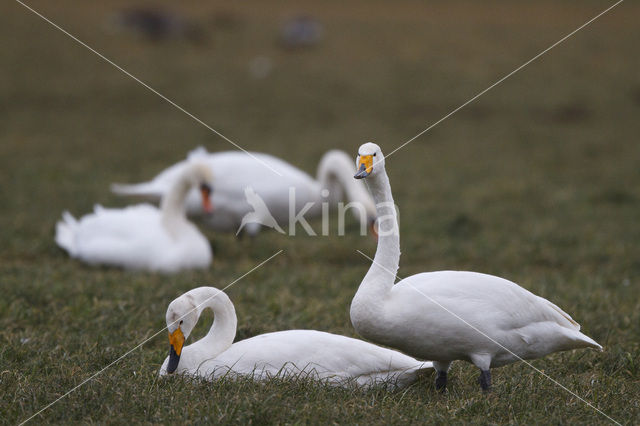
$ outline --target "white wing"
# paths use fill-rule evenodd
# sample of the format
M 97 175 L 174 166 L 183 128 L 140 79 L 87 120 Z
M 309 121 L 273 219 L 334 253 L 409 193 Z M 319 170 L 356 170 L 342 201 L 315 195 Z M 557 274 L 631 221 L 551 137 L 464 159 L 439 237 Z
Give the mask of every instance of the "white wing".
M 329 333 L 311 330 L 290 330 L 261 335 L 235 343 L 227 350 L 212 360 L 204 362 L 200 367 L 199 375 L 218 377 L 230 373 L 244 375 L 251 375 L 257 378 L 263 378 L 280 375 L 301 375 L 323 380 L 339 385 L 354 381 L 360 385 L 372 385 L 379 382 L 391 381 L 401 385 L 408 384 L 416 379 L 418 371 L 432 367 L 431 362 L 422 362 L 398 352 L 355 339 Z

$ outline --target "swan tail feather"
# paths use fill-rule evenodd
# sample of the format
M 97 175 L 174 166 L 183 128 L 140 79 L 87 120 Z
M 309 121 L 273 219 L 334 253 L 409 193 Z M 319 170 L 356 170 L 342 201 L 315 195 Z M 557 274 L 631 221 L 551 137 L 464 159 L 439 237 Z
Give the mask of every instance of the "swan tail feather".
M 588 347 L 596 349 L 599 351 L 603 351 L 603 347 L 593 339 L 586 335 L 578 331 L 576 331 L 574 339 L 579 346 L 578 347 L 582 348 L 582 347 L 586 348 Z
M 428 371 L 433 371 L 434 367 L 432 362 L 425 362 L 420 365 L 414 368 L 414 370 L 418 375 L 423 374 Z
M 427 372 L 433 370 L 433 362 L 424 362 L 420 364 L 406 368 L 402 368 L 388 371 L 384 374 L 377 373 L 371 375 L 372 380 L 374 383 L 378 381 L 374 378 L 379 375 L 383 382 L 385 381 L 392 380 L 388 384 L 395 385 L 391 387 L 403 388 L 418 380 L 422 376 L 427 374 Z
M 564 328 L 569 338 L 576 344 L 575 348 L 585 348 L 590 347 L 602 351 L 602 346 L 594 340 L 581 332 L 580 333 L 581 326 L 568 314 L 556 305 L 546 299 L 542 299 L 551 307 L 555 314 L 559 316 L 559 321 L 556 320 L 559 325 Z
M 62 215 L 62 221 L 57 222 L 55 240 L 59 247 L 65 250 L 72 255 L 75 253 L 75 234 L 78 227 L 78 221 L 66 210 Z

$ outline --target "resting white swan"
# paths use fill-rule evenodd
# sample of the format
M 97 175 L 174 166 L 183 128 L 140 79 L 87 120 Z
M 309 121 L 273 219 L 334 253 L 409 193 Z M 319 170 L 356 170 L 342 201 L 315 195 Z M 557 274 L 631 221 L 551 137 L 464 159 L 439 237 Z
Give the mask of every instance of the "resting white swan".
M 247 201 L 245 191 L 248 186 L 263 200 L 269 212 L 279 225 L 288 226 L 290 218 L 303 211 L 306 219 L 322 214 L 322 202 L 335 204 L 344 198 L 353 203 L 352 212 L 365 229 L 375 221 L 375 206 L 364 185 L 352 179 L 353 161 L 345 152 L 334 150 L 327 152 L 320 161 L 316 180 L 303 171 L 280 159 L 267 154 L 254 152 L 250 154 L 238 151 L 209 153 L 202 146 L 188 154 L 188 160 L 182 161 L 166 169 L 148 182 L 137 184 L 114 184 L 111 189 L 115 194 L 144 196 L 152 200 L 160 199 L 177 177 L 189 160 L 196 159 L 206 162 L 215 177 L 216 187 L 211 199 L 217 210 L 205 218 L 205 223 L 217 231 L 236 232 L 246 214 L 252 214 L 252 222 L 245 223 L 244 230 L 250 235 L 256 235 L 261 227 L 260 223 L 270 224 L 271 217 L 255 217 L 254 209 Z M 202 215 L 202 208 L 196 192 L 192 190 L 187 199 L 187 214 L 195 216 Z M 290 209 L 290 199 L 293 195 L 295 199 L 292 204 L 293 214 Z M 291 189 L 296 191 L 291 195 Z
M 264 334 L 233 343 L 236 332 L 237 318 L 233 304 L 224 292 L 212 287 L 199 287 L 184 294 L 170 303 L 166 315 L 166 321 L 169 334 L 170 354 L 165 360 L 160 370 L 160 375 L 175 373 L 203 377 L 211 380 L 224 376 L 248 376 L 258 380 L 276 376 L 283 377 L 290 376 L 303 377 L 323 381 L 335 385 L 346 385 L 353 382 L 364 387 L 379 383 L 401 387 L 410 384 L 417 378 L 420 371 L 432 367 L 432 363 L 418 361 L 406 355 L 359 340 L 329 333 L 311 330 L 290 330 Z M 183 347 L 184 343 L 196 324 L 202 312 L 206 307 L 214 311 L 214 322 L 207 335 L 196 342 Z
M 602 349 L 600 345 L 579 331 L 580 327 L 569 315 L 552 303 L 505 279 L 480 273 L 460 271 L 440 271 L 413 275 L 394 284 L 400 256 L 399 233 L 389 179 L 386 174 L 384 157 L 379 147 L 371 142 L 359 147 L 357 162 L 359 169 L 354 178 L 365 178 L 377 206 L 379 239 L 374 260 L 352 301 L 350 314 L 352 323 L 358 333 L 371 341 L 393 347 L 418 358 L 434 360 L 434 367 L 438 373 L 436 387 L 443 390 L 446 385 L 446 374 L 452 361 L 463 360 L 473 363 L 481 370 L 480 383 L 483 389 L 488 390 L 491 382 L 490 369 L 523 359 L 534 359 L 553 352 L 586 347 Z
M 78 221 L 68 212 L 63 212 L 63 220 L 56 224 L 56 243 L 72 256 L 90 264 L 102 264 L 118 266 L 130 269 L 147 270 L 172 273 L 185 268 L 205 268 L 210 265 L 212 258 L 211 248 L 207 240 L 194 225 L 186 219 L 185 208 L 185 199 L 192 186 L 199 186 L 203 208 L 207 210 L 212 210 L 210 199 L 212 177 L 208 167 L 200 163 L 193 163 L 182 169 L 178 177 L 162 200 L 161 209 L 145 203 L 120 209 L 108 209 L 97 205 L 92 213 L 83 217 Z

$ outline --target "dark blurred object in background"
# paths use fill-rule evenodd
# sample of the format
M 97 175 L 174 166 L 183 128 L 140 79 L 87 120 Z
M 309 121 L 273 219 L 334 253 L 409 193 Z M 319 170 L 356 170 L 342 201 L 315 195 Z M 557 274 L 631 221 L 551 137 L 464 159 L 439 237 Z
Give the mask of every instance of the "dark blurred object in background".
M 138 7 L 124 10 L 116 13 L 110 18 L 108 27 L 116 31 L 136 34 L 155 42 L 171 39 L 184 39 L 198 44 L 206 41 L 205 32 L 200 25 L 176 13 L 163 10 L 159 8 L 147 7 Z
M 324 32 L 323 27 L 319 21 L 313 17 L 306 15 L 300 15 L 287 21 L 281 26 L 280 35 L 280 42 L 283 47 L 287 49 L 296 49 L 312 47 L 317 45 L 321 40 Z

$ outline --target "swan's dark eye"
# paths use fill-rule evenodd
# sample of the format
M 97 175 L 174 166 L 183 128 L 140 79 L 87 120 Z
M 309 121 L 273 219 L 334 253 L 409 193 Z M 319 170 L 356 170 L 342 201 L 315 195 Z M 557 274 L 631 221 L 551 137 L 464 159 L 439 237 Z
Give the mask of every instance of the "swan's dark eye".
M 207 194 L 211 194 L 213 191 L 213 187 L 210 185 L 206 183 L 201 183 L 200 186 L 201 191 L 206 193 Z
M 182 325 L 183 324 L 183 320 L 181 320 L 179 324 Z
M 374 153 L 373 155 L 375 158 L 376 154 L 376 153 Z

